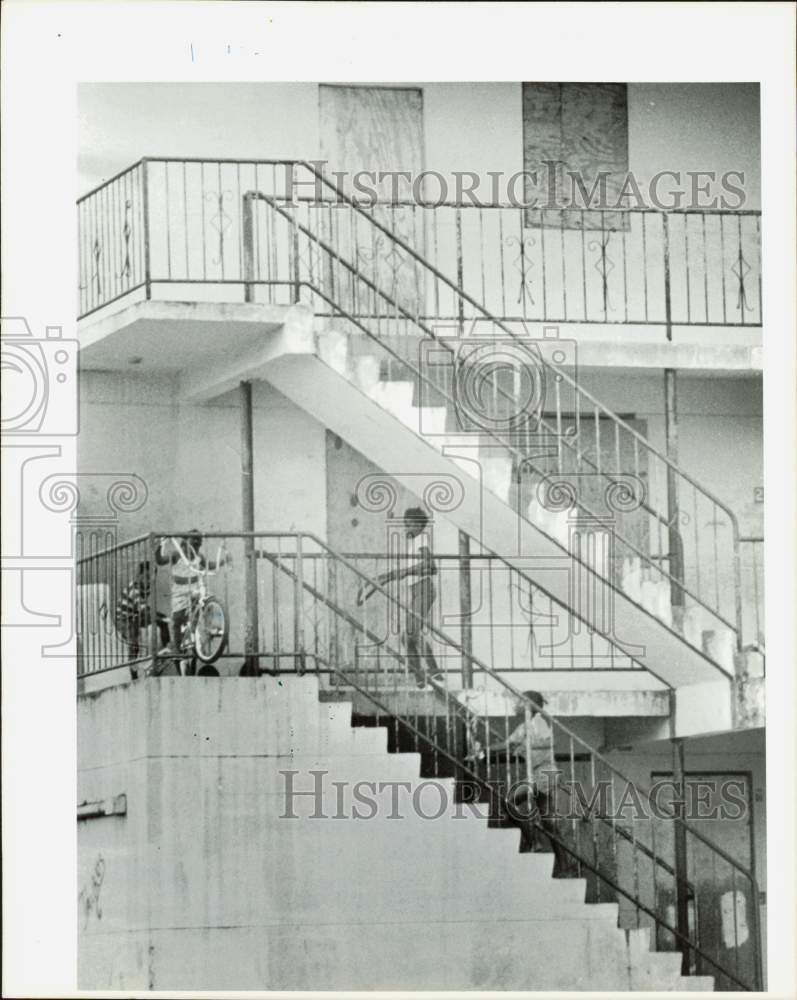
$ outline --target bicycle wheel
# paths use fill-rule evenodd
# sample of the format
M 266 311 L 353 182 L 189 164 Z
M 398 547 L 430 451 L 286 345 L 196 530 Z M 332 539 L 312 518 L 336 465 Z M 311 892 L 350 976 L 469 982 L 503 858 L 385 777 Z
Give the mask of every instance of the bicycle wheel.
M 228 638 L 228 623 L 225 609 L 221 601 L 210 595 L 204 603 L 198 614 L 194 633 L 194 648 L 198 659 L 206 665 L 215 662 L 225 649 Z

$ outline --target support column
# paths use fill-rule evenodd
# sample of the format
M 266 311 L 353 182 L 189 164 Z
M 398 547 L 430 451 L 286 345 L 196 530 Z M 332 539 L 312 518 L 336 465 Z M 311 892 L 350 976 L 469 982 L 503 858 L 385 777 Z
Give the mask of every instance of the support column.
M 242 499 L 242 531 L 255 532 L 254 502 L 253 431 L 252 386 L 250 381 L 242 381 L 240 386 Z M 256 545 L 252 536 L 244 538 L 243 548 L 244 552 L 245 596 L 244 673 L 259 675 L 258 644 L 259 627 L 258 616 Z
M 254 251 L 254 213 L 256 209 L 256 201 L 252 193 L 248 192 L 242 198 L 242 231 L 244 286 L 244 302 L 249 303 L 254 301 L 254 283 L 255 274 Z
M 680 519 L 677 476 L 674 470 L 668 465 L 667 470 L 667 500 L 669 571 L 671 578 L 671 603 L 673 614 L 673 624 L 680 631 L 683 627 L 684 603 L 684 592 L 682 586 L 684 576 L 683 544 L 680 528 Z M 678 455 L 677 411 L 677 374 L 675 369 L 664 369 L 665 427 L 666 455 L 671 462 L 677 463 Z
M 689 934 L 688 864 L 686 830 L 682 822 L 675 822 L 674 827 L 674 856 L 676 907 L 676 928 L 681 935 L 688 940 Z M 684 820 L 686 808 L 686 789 L 683 739 L 676 738 L 672 740 L 672 766 L 676 797 L 674 802 L 675 814 L 680 820 Z M 684 976 L 689 975 L 690 961 L 690 948 L 684 941 L 679 940 L 677 946 L 682 953 L 682 962 L 681 971 Z
M 673 625 L 682 632 L 684 611 L 684 594 L 682 586 L 684 569 L 683 560 L 683 544 L 679 528 L 678 482 L 675 471 L 667 466 L 667 503 L 669 570 L 671 578 L 671 600 Z M 676 370 L 665 368 L 664 375 L 666 456 L 670 461 L 677 464 L 678 456 L 677 421 L 677 393 Z M 669 343 L 673 340 L 672 319 L 669 218 L 666 213 L 662 216 L 664 264 L 664 294 L 666 338 Z

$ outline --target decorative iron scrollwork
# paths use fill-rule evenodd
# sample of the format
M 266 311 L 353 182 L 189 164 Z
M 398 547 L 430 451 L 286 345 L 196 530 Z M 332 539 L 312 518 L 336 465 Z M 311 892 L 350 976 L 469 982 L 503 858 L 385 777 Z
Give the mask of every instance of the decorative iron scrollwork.
M 125 245 L 124 250 L 125 254 L 124 261 L 119 277 L 126 278 L 129 284 L 131 276 L 130 241 L 132 233 L 132 228 L 130 220 L 130 215 L 132 208 L 132 203 L 129 198 L 125 202 L 124 222 L 122 231 Z
M 212 263 L 219 265 L 223 263 L 225 234 L 232 225 L 232 220 L 224 208 L 224 203 L 234 198 L 232 190 L 225 189 L 220 191 L 208 191 L 204 193 L 204 199 L 216 207 L 216 214 L 210 217 L 208 221 L 218 233 L 218 256 Z
M 529 237 L 522 238 L 514 236 L 505 238 L 505 244 L 509 247 L 517 246 L 518 251 L 517 255 L 512 262 L 519 275 L 519 291 L 517 303 L 522 304 L 525 312 L 527 296 L 531 305 L 536 304 L 532 292 L 531 278 L 529 272 L 531 268 L 535 266 L 530 257 L 529 249 L 536 245 L 536 239 Z
M 614 262 L 608 253 L 608 248 L 611 237 L 615 230 L 610 228 L 604 231 L 599 239 L 590 241 L 588 249 L 593 252 L 598 252 L 598 256 L 593 265 L 601 280 L 604 313 L 615 310 L 611 302 L 608 285 L 609 277 L 615 266 Z

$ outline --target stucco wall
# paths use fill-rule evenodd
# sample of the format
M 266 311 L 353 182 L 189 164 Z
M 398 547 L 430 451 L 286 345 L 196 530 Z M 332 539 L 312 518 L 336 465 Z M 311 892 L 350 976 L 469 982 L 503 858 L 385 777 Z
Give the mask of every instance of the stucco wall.
M 80 86 L 79 164 L 81 193 L 144 155 L 212 157 L 317 158 L 320 151 L 317 84 L 224 83 L 220 84 L 84 84 Z M 629 166 L 644 185 L 658 170 L 744 170 L 747 180 L 748 208 L 760 208 L 759 99 L 757 84 L 687 83 L 632 83 L 628 84 Z M 501 171 L 510 174 L 522 169 L 521 83 L 407 83 L 423 89 L 426 166 L 447 175 L 456 170 Z
M 207 531 L 238 531 L 241 527 L 240 410 L 235 392 L 206 405 L 187 405 L 179 403 L 177 378 L 164 374 L 131 375 L 115 372 L 82 371 L 80 387 L 80 434 L 78 438 L 78 467 L 79 473 L 132 472 L 143 478 L 149 491 L 148 502 L 140 511 L 122 516 L 119 533 L 120 541 L 150 531 L 200 527 Z M 266 383 L 257 383 L 254 390 L 255 526 L 261 530 L 302 529 L 326 535 L 325 445 L 324 428 Z
M 703 377 L 680 373 L 677 383 L 678 464 L 734 510 L 746 532 L 754 533 L 762 528 L 763 504 L 755 502 L 754 490 L 763 485 L 763 408 L 761 378 L 737 378 Z M 647 422 L 646 436 L 657 449 L 665 451 L 664 400 L 664 378 L 662 372 L 648 374 L 580 369 L 578 373 L 579 382 L 616 413 L 635 416 Z

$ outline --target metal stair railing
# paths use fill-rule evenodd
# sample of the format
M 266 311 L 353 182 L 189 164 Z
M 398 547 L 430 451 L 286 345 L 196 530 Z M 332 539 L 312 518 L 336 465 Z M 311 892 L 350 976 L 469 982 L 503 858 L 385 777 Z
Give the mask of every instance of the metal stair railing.
M 351 689 L 391 725 L 395 742 L 403 734 L 422 755 L 431 776 L 457 778 L 459 785 L 502 800 L 508 783 L 488 752 L 482 769 L 476 762 L 480 751 L 505 738 L 514 721 L 532 718 L 532 702 L 504 676 L 412 609 L 411 604 L 309 532 L 267 532 L 254 535 L 257 558 L 271 564 L 286 582 L 284 589 L 272 579 L 274 613 L 290 618 L 286 631 L 298 644 L 293 661 L 301 672 L 308 667 L 329 675 L 330 686 L 344 694 Z M 598 902 L 609 892 L 635 916 L 636 924 L 655 928 L 660 945 L 673 944 L 683 953 L 683 973 L 715 975 L 717 988 L 755 990 L 762 982 L 759 916 L 759 892 L 754 874 L 713 842 L 661 798 L 661 787 L 646 790 L 622 773 L 608 758 L 543 709 L 538 712 L 548 726 L 548 752 L 563 776 L 552 778 L 556 801 L 553 825 L 544 830 L 577 865 L 578 871 L 595 875 Z M 405 646 L 413 621 L 418 634 L 425 634 L 436 659 L 472 660 L 476 686 L 468 691 L 451 682 L 457 672 L 445 669 L 421 691 L 417 686 L 420 670 Z M 735 910 L 730 930 L 733 946 L 720 938 L 716 920 L 721 897 L 730 892 L 735 905 L 743 898 L 751 916 L 743 924 Z M 688 921 L 674 924 L 665 911 L 667 904 L 677 904 L 680 893 Z M 520 785 L 533 782 L 530 752 L 521 764 Z M 686 843 L 686 869 L 679 869 L 677 840 Z M 326 574 L 306 566 L 320 555 L 326 564 Z M 364 591 L 374 592 L 370 601 L 356 603 Z M 311 622 L 314 628 L 308 641 L 306 629 Z
M 438 570 L 437 584 L 440 621 L 456 629 L 464 649 L 474 644 L 490 647 L 490 658 L 502 662 L 501 670 L 517 674 L 528 670 L 557 672 L 583 669 L 639 672 L 648 668 L 597 632 L 557 600 L 526 571 L 515 566 L 499 555 L 471 547 L 469 536 L 461 536 L 467 541 L 467 552 L 441 553 L 432 545 L 434 563 Z M 369 576 L 374 577 L 387 570 L 392 557 L 384 553 L 343 551 L 343 555 Z M 323 560 L 323 554 L 314 557 Z
M 365 205 L 347 196 L 312 164 L 296 160 L 145 158 L 79 199 L 80 316 L 87 316 L 129 295 L 151 299 L 155 285 L 174 288 L 184 297 L 197 283 L 244 293 L 251 301 L 257 289 L 266 290 L 270 302 L 310 296 L 328 316 L 357 317 L 381 361 L 403 372 L 432 400 L 445 398 L 434 390 L 452 378 L 419 378 L 398 352 L 385 350 L 401 324 L 415 342 L 422 338 L 448 352 L 453 370 L 465 333 L 482 329 L 519 349 L 518 366 L 530 361 L 505 306 L 498 306 L 489 283 L 499 275 L 505 299 L 504 239 L 491 271 L 488 245 L 479 240 L 479 271 L 459 233 L 462 206 L 448 206 L 420 228 L 412 205 Z M 579 498 L 579 510 L 606 508 L 599 484 L 612 485 L 607 472 L 642 480 L 645 495 L 636 511 L 614 512 L 612 584 L 733 674 L 733 654 L 745 646 L 742 601 L 754 601 L 745 591 L 736 520 L 728 507 L 651 445 L 640 431 L 599 403 L 583 386 L 567 360 L 558 382 L 548 378 L 547 404 L 534 427 L 553 443 L 554 457 L 533 458 L 541 437 L 520 426 L 510 428 L 512 449 L 500 444 L 497 453 L 511 461 L 515 507 L 526 518 L 533 484 L 543 491 L 543 507 L 554 484 L 527 481 L 557 473 Z M 694 291 L 709 279 L 705 212 L 689 226 L 690 213 L 627 210 L 609 214 L 624 225 L 611 229 L 623 243 L 623 272 L 642 253 L 638 278 L 657 305 L 652 315 L 625 312 L 624 320 L 712 325 L 689 311 L 690 267 Z M 728 288 L 737 295 L 738 320 L 745 325 L 749 246 L 742 237 L 743 212 L 720 212 L 710 254 L 717 282 L 722 271 L 722 305 L 716 323 L 736 322 L 724 307 Z M 280 227 L 251 208 L 265 191 L 291 215 L 290 225 Z M 536 341 L 543 357 L 530 366 L 551 375 L 556 344 Z M 543 212 L 529 223 L 538 229 L 540 244 L 561 231 Z M 600 228 L 598 282 L 607 293 L 606 230 Z M 671 297 L 686 292 L 686 313 L 660 309 Z M 523 212 L 513 212 L 517 250 L 523 255 Z M 545 258 L 523 257 L 523 289 L 530 268 L 545 268 Z M 657 234 L 652 270 L 645 252 L 645 232 Z M 483 440 L 497 443 L 505 435 L 492 426 L 482 429 Z M 490 396 L 493 409 L 511 404 L 497 388 Z M 642 243 L 627 238 L 641 219 Z M 494 205 L 499 233 L 506 210 Z M 571 271 L 561 242 L 561 273 Z M 578 311 L 563 310 L 563 321 L 579 320 Z M 583 258 L 574 272 L 581 283 L 586 272 Z M 481 301 L 465 289 L 478 286 L 481 273 Z M 457 252 L 452 259 L 444 245 L 449 236 Z M 301 235 L 296 227 L 304 222 L 312 236 Z M 539 322 L 558 313 L 543 309 Z M 432 208 L 424 204 L 420 215 L 427 219 Z M 730 262 L 732 275 L 726 289 L 725 272 Z M 584 253 L 584 233 L 574 239 Z M 405 224 L 408 211 L 414 212 L 412 227 Z M 319 233 L 332 252 L 320 249 Z M 479 208 L 477 230 L 486 221 Z
M 732 511 L 581 386 L 558 358 L 558 340 L 528 342 L 490 315 L 460 288 L 453 288 L 474 316 L 520 349 L 512 363 L 534 368 L 533 377 L 553 388 L 554 416 L 540 411 L 506 431 L 507 421 L 483 419 L 475 438 L 477 446 L 489 445 L 511 471 L 514 506 L 520 515 L 534 521 L 532 506 L 546 518 L 574 508 L 599 525 L 610 511 L 614 549 L 603 577 L 671 629 L 699 647 L 707 630 L 720 637 L 707 652 L 731 674 L 733 650 L 740 649 L 741 604 L 738 524 Z M 357 382 L 357 370 L 375 349 L 380 364 L 404 375 L 423 395 L 456 411 L 458 396 L 421 361 L 410 360 L 422 342 L 439 350 L 449 359 L 449 380 L 477 377 L 458 356 L 460 348 L 484 344 L 483 338 L 461 337 L 453 343 L 425 324 L 381 287 L 377 265 L 367 275 L 361 266 L 363 239 L 352 228 L 366 225 L 438 282 L 452 283 L 398 237 L 307 164 L 296 163 L 338 195 L 349 223 L 348 254 L 339 237 L 345 223 L 323 218 L 341 210 L 341 205 L 289 202 L 254 190 L 243 195 L 251 247 L 245 275 L 250 293 L 259 283 L 289 287 L 297 300 L 307 291 L 314 306 L 320 303 L 349 328 L 348 375 Z M 269 278 L 263 279 L 256 247 L 264 245 L 255 204 L 266 204 L 272 216 L 263 227 L 280 252 L 270 254 Z M 492 395 L 493 416 L 513 398 L 497 385 Z M 592 496 L 602 491 L 604 510 L 591 510 Z M 533 492 L 525 478 L 530 470 L 540 478 Z
M 232 622 L 230 644 L 220 662 L 250 658 L 276 672 L 314 670 L 327 677 L 330 690 L 356 700 L 389 725 L 394 745 L 420 752 L 427 775 L 456 778 L 463 801 L 485 796 L 499 812 L 508 787 L 531 781 L 530 753 L 506 772 L 489 753 L 479 762 L 480 751 L 501 741 L 532 710 L 528 698 L 495 664 L 462 645 L 413 607 L 412 578 L 388 587 L 311 533 L 289 532 L 205 533 L 204 551 L 230 554 L 213 586 Z M 661 786 L 643 790 L 583 738 L 544 710 L 546 753 L 555 758 L 553 827 L 544 828 L 587 879 L 595 901 L 618 900 L 622 919 L 654 929 L 658 946 L 682 951 L 684 973 L 714 974 L 719 988 L 756 988 L 762 982 L 758 890 L 753 873 L 714 844 L 681 813 L 683 806 L 663 800 Z M 79 551 L 77 607 L 78 676 L 81 680 L 123 669 L 139 676 L 168 662 L 173 654 L 159 649 L 158 567 L 153 555 L 161 539 L 188 533 L 174 530 L 107 546 L 90 539 Z M 251 607 L 246 588 L 253 585 L 257 615 L 255 648 L 241 646 L 243 615 Z M 413 630 L 434 663 L 410 655 L 406 636 Z M 720 897 L 733 900 L 731 926 L 720 926 Z M 434 668 L 440 676 L 421 691 L 416 683 Z M 397 568 L 410 556 L 393 548 Z M 466 685 L 459 679 L 468 660 L 471 678 Z

